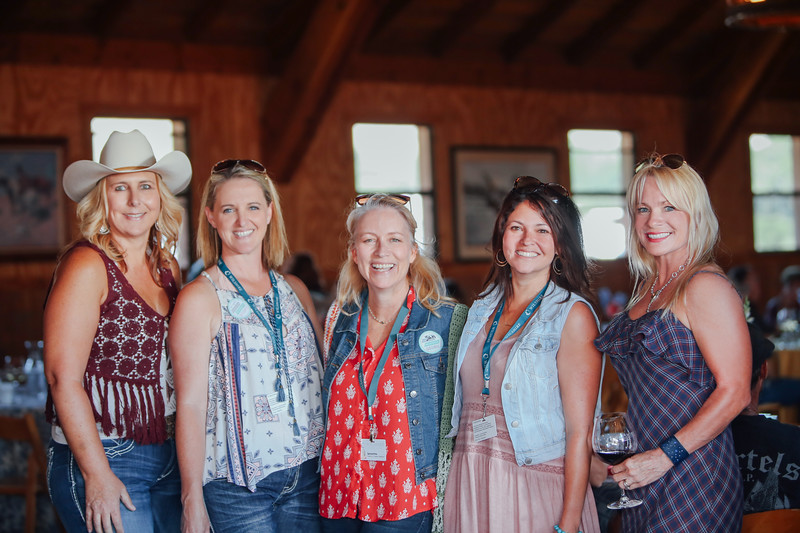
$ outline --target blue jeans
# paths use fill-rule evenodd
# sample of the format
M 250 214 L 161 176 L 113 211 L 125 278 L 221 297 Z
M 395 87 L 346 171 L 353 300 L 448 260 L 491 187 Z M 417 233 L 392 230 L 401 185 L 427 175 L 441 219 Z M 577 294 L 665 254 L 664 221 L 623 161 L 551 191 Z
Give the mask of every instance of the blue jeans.
M 404 519 L 394 521 L 384 520 L 380 520 L 376 522 L 366 522 L 352 518 L 329 519 L 325 518 L 322 519 L 322 529 L 323 533 L 430 533 L 432 526 L 432 511 L 423 511 Z
M 162 444 L 146 445 L 138 444 L 131 440 L 103 439 L 102 443 L 112 471 L 125 486 L 137 511 L 130 511 L 120 503 L 122 523 L 126 532 L 179 532 L 182 512 L 180 478 L 174 440 L 169 440 Z M 86 532 L 85 513 L 85 483 L 74 456 L 68 446 L 51 441 L 48 451 L 47 481 L 51 499 L 64 526 L 70 532 Z
M 225 479 L 218 479 L 208 482 L 203 489 L 206 508 L 215 533 L 239 533 L 243 532 L 276 533 L 299 531 L 306 533 L 318 533 L 320 520 L 318 503 L 319 483 L 319 475 L 317 471 L 318 459 L 314 458 L 306 461 L 300 465 L 273 472 L 256 484 L 256 492 L 250 492 L 247 488 L 230 483 Z

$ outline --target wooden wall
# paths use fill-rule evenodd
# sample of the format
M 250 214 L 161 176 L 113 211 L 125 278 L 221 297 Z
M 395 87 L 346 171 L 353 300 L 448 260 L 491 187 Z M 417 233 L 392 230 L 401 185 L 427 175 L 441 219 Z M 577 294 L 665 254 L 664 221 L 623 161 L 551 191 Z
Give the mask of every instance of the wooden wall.
M 414 122 L 431 126 L 440 257 L 443 272 L 460 283 L 468 299 L 478 289 L 489 264 L 456 262 L 453 237 L 450 150 L 453 145 L 518 146 L 544 146 L 556 149 L 558 180 L 568 182 L 566 131 L 572 128 L 607 128 L 634 131 L 639 154 L 655 148 L 663 152 L 685 152 L 685 126 L 686 102 L 666 97 L 553 92 L 382 83 L 344 82 L 335 95 L 292 182 L 279 186 L 292 250 L 310 250 L 316 255 L 328 283 L 332 284 L 344 251 L 344 220 L 354 194 L 351 126 L 355 121 Z M 219 159 L 232 157 L 260 159 L 261 135 L 259 124 L 271 81 L 244 75 L 0 64 L 0 136 L 63 137 L 68 141 L 66 162 L 91 158 L 89 119 L 98 114 L 180 117 L 188 120 L 190 156 L 194 167 L 192 221 L 196 221 L 200 191 L 210 166 Z M 713 202 L 722 221 L 724 265 L 747 261 L 759 267 L 767 296 L 778 290 L 775 281 L 782 266 L 800 261 L 800 254 L 753 255 L 747 136 L 750 131 L 800 133 L 800 105 L 760 105 L 708 180 Z M 23 339 L 41 338 L 41 307 L 55 258 L 28 258 L 0 257 L 0 351 L 21 354 Z M 629 288 L 624 261 L 602 263 L 601 283 L 616 289 Z M 74 237 L 74 204 L 66 199 L 65 239 Z

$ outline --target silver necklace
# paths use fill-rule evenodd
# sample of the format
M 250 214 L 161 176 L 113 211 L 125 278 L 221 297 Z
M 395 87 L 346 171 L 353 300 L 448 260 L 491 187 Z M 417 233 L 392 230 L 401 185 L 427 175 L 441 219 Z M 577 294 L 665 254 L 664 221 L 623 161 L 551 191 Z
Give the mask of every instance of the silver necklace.
M 380 324 L 382 325 L 386 325 L 388 323 L 385 321 L 383 321 L 377 318 L 377 317 L 371 310 L 371 309 L 368 304 L 368 311 L 371 317 Z
M 670 283 L 680 275 L 685 269 L 688 264 L 688 261 L 682 265 L 674 272 L 672 274 L 665 284 L 657 291 L 653 291 L 658 280 L 659 273 L 657 270 L 654 282 L 651 286 L 649 291 L 651 295 L 651 298 L 646 310 L 649 313 L 652 305 L 655 300 L 657 300 L 660 295 Z

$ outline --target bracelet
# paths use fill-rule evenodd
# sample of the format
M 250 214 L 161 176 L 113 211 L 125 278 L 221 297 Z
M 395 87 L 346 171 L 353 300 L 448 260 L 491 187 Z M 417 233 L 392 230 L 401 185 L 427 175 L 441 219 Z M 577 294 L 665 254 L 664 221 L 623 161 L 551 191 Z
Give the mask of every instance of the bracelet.
M 557 524 L 554 525 L 554 531 L 555 529 L 556 533 L 567 533 Z M 578 533 L 583 533 L 580 531 L 578 531 Z
M 660 448 L 664 452 L 674 465 L 678 464 L 688 457 L 689 454 L 675 436 L 672 436 L 661 443 Z

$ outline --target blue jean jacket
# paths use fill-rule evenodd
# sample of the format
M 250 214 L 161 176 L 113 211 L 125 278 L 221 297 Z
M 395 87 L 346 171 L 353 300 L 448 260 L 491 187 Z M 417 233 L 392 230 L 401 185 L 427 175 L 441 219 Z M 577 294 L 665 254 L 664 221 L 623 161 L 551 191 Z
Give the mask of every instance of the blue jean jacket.
M 441 412 L 447 365 L 449 328 L 455 303 L 444 302 L 437 309 L 438 317 L 415 301 L 412 306 L 405 331 L 397 336 L 400 365 L 404 382 L 410 436 L 414 459 L 417 484 L 436 475 Z M 331 386 L 339 370 L 358 342 L 357 324 L 360 310 L 354 303 L 343 307 L 334 328 L 328 361 L 324 375 L 322 388 L 323 404 L 328 412 Z M 427 332 L 434 332 L 442 338 L 441 348 L 433 353 L 425 352 L 423 345 L 428 351 L 437 344 L 428 342 Z

